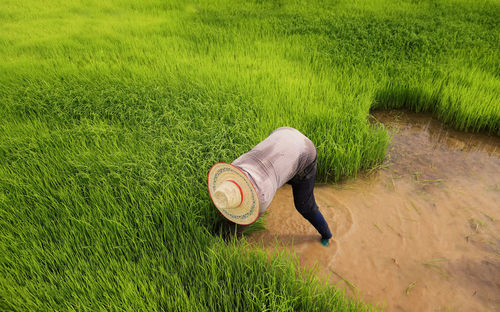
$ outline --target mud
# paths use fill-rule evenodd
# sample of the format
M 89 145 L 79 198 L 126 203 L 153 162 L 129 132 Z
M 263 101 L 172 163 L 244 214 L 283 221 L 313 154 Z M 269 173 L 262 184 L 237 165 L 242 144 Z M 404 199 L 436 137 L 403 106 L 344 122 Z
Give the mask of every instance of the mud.
M 335 237 L 327 248 L 320 245 L 318 232 L 294 209 L 291 187 L 287 185 L 278 191 L 265 218 L 267 229 L 249 236 L 250 241 L 271 251 L 277 243 L 295 252 L 304 268 L 312 268 L 317 265 L 317 273 L 350 295 L 389 311 L 500 311 L 500 138 L 481 134 L 471 134 L 454 131 L 427 115 L 390 111 L 375 114 L 372 119 L 384 124 L 393 136 L 385 161 L 381 167 L 342 184 L 317 186 L 315 190 L 316 200 Z

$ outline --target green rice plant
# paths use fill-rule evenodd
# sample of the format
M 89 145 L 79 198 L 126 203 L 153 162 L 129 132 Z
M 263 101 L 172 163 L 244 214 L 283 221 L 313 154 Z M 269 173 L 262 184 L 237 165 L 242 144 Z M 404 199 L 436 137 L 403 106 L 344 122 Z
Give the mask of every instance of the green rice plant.
M 27 1 L 4 1 L 0 6 L 0 309 L 15 311 L 55 310 L 208 311 L 358 311 L 375 309 L 350 299 L 333 287 L 323 285 L 311 274 L 299 272 L 295 263 L 285 256 L 268 257 L 241 240 L 220 238 L 219 233 L 229 230 L 213 206 L 206 190 L 206 173 L 214 162 L 234 160 L 280 126 L 294 126 L 312 139 L 318 149 L 318 182 L 336 182 L 381 164 L 390 138 L 384 126 L 369 124 L 369 110 L 397 108 L 429 112 L 457 129 L 500 134 L 499 27 L 500 5 L 494 0 L 388 1 L 189 1 L 129 0 Z

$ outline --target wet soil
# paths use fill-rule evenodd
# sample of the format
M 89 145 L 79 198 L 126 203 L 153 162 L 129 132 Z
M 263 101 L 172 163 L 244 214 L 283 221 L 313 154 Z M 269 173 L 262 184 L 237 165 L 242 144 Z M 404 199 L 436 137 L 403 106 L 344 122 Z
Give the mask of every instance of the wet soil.
M 327 248 L 320 245 L 318 232 L 294 209 L 291 187 L 287 185 L 278 191 L 265 218 L 267 229 L 253 234 L 248 238 L 252 243 L 263 246 L 272 252 L 277 243 L 295 252 L 304 268 L 317 268 L 317 273 L 350 295 L 389 311 L 500 311 L 500 138 L 483 134 L 473 134 L 454 131 L 427 115 L 390 111 L 375 113 L 373 118 L 385 125 L 393 136 L 385 161 L 381 167 L 342 184 L 317 186 L 315 190 L 316 200 L 335 237 Z

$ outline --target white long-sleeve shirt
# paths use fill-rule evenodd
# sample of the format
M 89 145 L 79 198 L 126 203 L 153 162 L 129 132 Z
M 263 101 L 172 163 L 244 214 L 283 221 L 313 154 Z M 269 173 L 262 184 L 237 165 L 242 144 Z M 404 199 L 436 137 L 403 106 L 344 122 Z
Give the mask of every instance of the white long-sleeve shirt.
M 282 127 L 275 130 L 264 140 L 258 144 L 248 152 L 236 159 L 232 164 L 240 169 L 249 177 L 255 188 L 258 194 L 260 202 L 260 214 L 262 214 L 269 206 L 277 190 L 295 176 L 296 174 L 301 172 L 316 159 L 317 151 L 312 141 L 296 129 L 289 127 Z

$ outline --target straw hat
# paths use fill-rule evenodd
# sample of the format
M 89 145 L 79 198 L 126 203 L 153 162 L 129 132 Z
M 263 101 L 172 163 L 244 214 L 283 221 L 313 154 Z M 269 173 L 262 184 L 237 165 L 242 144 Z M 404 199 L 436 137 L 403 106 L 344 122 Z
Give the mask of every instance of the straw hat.
M 247 225 L 256 221 L 259 215 L 260 209 L 260 204 L 258 196 L 254 186 L 246 174 L 234 165 L 227 163 L 216 163 L 210 170 L 208 174 L 208 187 L 210 196 L 215 206 L 226 218 L 235 223 L 243 225 Z

